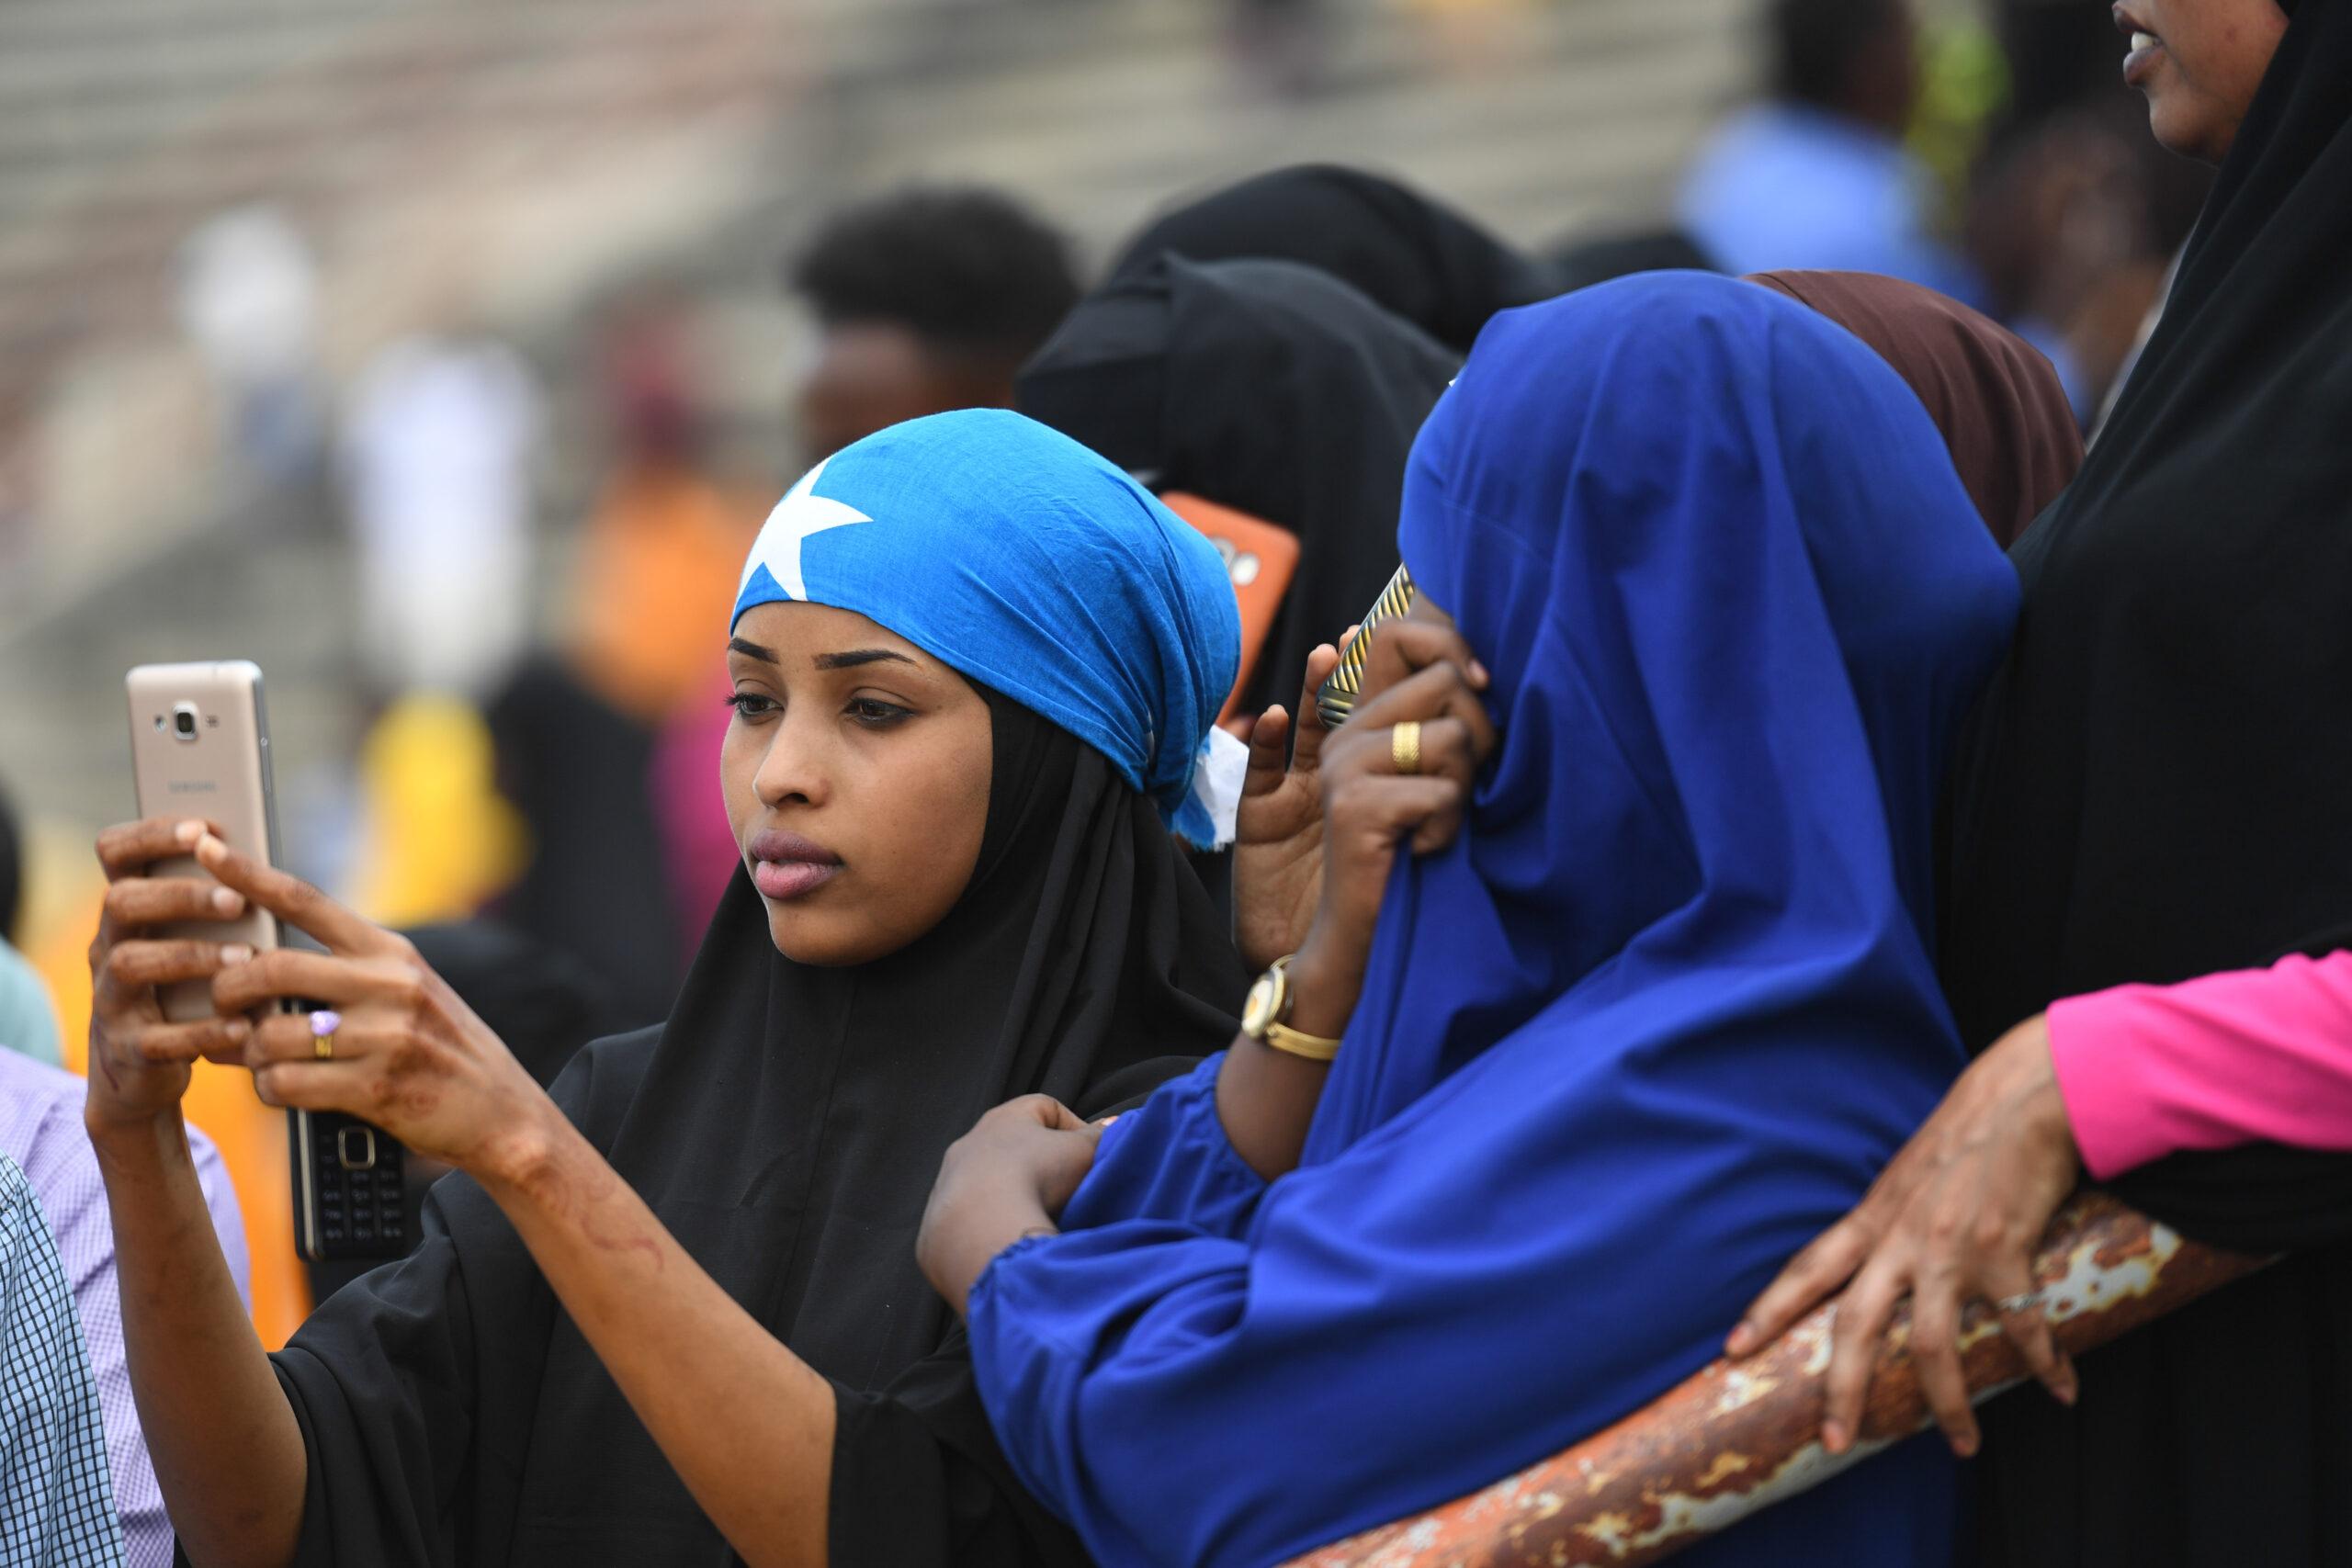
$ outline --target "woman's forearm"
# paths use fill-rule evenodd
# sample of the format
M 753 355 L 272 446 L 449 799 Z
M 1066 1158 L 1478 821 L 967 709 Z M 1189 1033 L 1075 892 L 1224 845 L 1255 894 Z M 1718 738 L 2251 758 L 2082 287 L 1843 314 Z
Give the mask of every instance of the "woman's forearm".
M 1230 1047 L 1217 1076 L 1216 1104 L 1219 1121 L 1237 1155 L 1261 1179 L 1270 1181 L 1296 1168 L 1330 1065 L 1276 1050 L 1257 1040 L 1238 1035 Z
M 540 1141 L 501 1173 L 481 1175 L 484 1186 L 507 1214 L 557 1294 L 695 1498 L 737 1551 L 756 1568 L 822 1568 L 836 1410 L 832 1387 L 733 1301 L 680 1246 L 637 1194 L 572 1127 L 556 1116 Z
M 1235 1039 L 1219 1071 L 1216 1090 L 1217 1116 L 1236 1153 L 1262 1179 L 1271 1181 L 1296 1167 L 1331 1064 L 1279 1050 L 1241 1034 Z M 1370 919 L 1347 923 L 1340 936 L 1311 937 L 1290 968 L 1295 993 L 1290 1025 L 1307 1034 L 1336 1040 L 1344 1033 L 1363 984 L 1363 960 L 1356 954 L 1370 945 Z
M 302 1521 L 307 1478 L 305 1449 L 297 1421 L 248 1318 L 219 1243 L 179 1116 L 91 1129 L 107 1193 L 115 1246 L 126 1356 L 141 1423 L 161 1491 L 178 1539 L 196 1568 L 280 1568 L 292 1560 Z

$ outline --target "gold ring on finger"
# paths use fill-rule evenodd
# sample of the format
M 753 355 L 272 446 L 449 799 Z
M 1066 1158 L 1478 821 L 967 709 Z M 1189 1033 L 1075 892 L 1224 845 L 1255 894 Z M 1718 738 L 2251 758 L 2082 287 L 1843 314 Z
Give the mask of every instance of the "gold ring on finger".
M 1420 721 L 1407 720 L 1398 722 L 1392 728 L 1392 761 L 1398 774 L 1417 774 L 1420 770 L 1421 757 Z
M 330 1061 L 334 1060 L 334 1036 L 342 1021 L 339 1013 L 329 1010 L 320 1010 L 310 1012 L 309 1021 L 314 1039 L 314 1055 L 319 1061 Z

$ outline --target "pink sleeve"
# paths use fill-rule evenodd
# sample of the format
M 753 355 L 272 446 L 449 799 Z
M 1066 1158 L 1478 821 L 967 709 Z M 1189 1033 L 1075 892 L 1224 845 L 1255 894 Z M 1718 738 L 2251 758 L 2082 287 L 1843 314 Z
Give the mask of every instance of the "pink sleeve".
M 2329 1150 L 2352 1150 L 2352 953 L 2336 952 L 2318 960 L 2292 955 L 2268 969 L 2219 973 L 2169 987 L 2132 985 L 2060 1000 L 2047 1010 L 2051 1049 L 2059 1089 L 2086 1167 L 2101 1180 L 2169 1153 L 2267 1141 Z

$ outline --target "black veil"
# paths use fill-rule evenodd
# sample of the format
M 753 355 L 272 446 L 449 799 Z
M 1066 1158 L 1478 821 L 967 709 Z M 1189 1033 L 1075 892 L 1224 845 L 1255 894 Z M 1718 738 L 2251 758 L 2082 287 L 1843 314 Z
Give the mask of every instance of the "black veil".
M 1529 304 L 1563 292 L 1567 284 L 1549 265 L 1502 242 L 1461 214 L 1393 180 L 1337 164 L 1304 164 L 1277 169 L 1192 201 L 1157 219 L 1128 243 L 1111 269 L 1113 286 L 1147 271 L 1166 252 L 1201 262 L 1245 258 L 1283 259 L 1315 267 L 1346 282 L 1383 309 L 1414 324 L 1459 354 L 1465 353 L 1488 318 L 1500 310 Z

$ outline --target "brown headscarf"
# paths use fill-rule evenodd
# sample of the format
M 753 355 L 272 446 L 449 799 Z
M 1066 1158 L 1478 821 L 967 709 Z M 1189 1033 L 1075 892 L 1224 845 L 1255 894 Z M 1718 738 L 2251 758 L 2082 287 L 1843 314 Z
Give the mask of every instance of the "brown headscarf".
M 2084 444 L 2058 376 L 2045 355 L 2021 338 L 1980 313 L 1935 291 L 1894 277 L 1853 272 L 1785 271 L 1751 275 L 1748 280 L 1780 291 L 1836 321 L 1874 349 L 1916 391 L 1943 435 L 1959 475 L 1995 538 L 2006 548 L 2064 489 L 2084 459 Z

